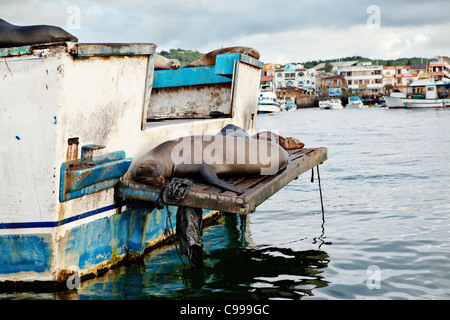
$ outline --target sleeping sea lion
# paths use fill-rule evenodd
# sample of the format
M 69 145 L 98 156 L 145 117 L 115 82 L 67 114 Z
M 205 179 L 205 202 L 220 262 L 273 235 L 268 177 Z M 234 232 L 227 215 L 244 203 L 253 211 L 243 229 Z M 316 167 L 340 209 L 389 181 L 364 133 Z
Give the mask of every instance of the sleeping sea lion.
M 176 177 L 186 177 L 198 175 L 202 175 L 206 181 L 219 187 L 239 193 L 244 191 L 218 178 L 218 175 L 274 175 L 288 164 L 289 154 L 278 144 L 265 140 L 260 140 L 247 137 L 215 135 L 200 135 L 185 137 L 164 142 L 151 150 L 138 160 L 132 171 L 132 178 L 138 182 L 155 186 L 163 186 L 168 178 Z
M 180 68 L 180 61 L 177 59 L 168 59 L 163 56 L 156 54 L 155 57 L 155 64 L 154 68 L 155 70 L 170 69 L 176 69 Z
M 22 46 L 36 44 L 69 41 L 78 42 L 76 37 L 59 27 L 46 25 L 17 26 L 9 23 L 4 20 L 0 19 L 0 47 L 2 48 Z
M 286 138 L 276 134 L 268 131 L 263 131 L 265 132 L 261 132 L 254 135 L 253 138 L 258 139 L 262 139 L 270 141 L 277 143 L 286 150 L 298 149 L 302 149 L 304 147 L 304 143 L 303 143 L 296 139 L 292 137 L 288 137 Z
M 238 46 L 230 47 L 218 49 L 210 52 L 202 56 L 196 60 L 184 67 L 195 67 L 204 66 L 215 65 L 216 61 L 216 57 L 218 54 L 237 53 L 241 53 L 252 57 L 256 59 L 260 59 L 260 53 L 255 49 L 250 47 Z
M 304 143 L 300 142 L 299 140 L 292 137 L 283 137 L 279 135 L 269 131 L 260 132 L 251 136 L 243 129 L 233 124 L 229 124 L 223 128 L 218 134 L 233 136 L 245 137 L 257 139 L 262 139 L 270 141 L 277 143 L 286 150 L 298 149 L 302 149 L 304 147 Z

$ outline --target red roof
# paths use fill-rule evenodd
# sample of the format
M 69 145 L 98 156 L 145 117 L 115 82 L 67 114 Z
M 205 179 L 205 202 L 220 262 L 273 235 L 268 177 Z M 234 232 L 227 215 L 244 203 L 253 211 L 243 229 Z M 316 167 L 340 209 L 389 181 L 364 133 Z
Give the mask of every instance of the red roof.
M 261 77 L 260 81 L 263 82 L 272 81 L 273 77 L 274 76 L 261 76 Z

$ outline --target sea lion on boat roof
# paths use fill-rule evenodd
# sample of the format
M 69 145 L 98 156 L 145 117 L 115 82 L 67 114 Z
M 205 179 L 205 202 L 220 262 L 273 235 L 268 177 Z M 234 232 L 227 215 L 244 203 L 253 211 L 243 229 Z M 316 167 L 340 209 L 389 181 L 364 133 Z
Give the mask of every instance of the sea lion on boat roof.
M 154 68 L 155 70 L 170 69 L 176 69 L 180 68 L 180 61 L 177 59 L 168 59 L 165 57 L 158 54 L 156 54 L 155 57 L 155 63 Z
M 132 178 L 138 182 L 155 186 L 163 186 L 168 178 L 176 177 L 185 177 L 194 176 L 199 174 L 203 176 L 207 182 L 222 188 L 238 193 L 243 193 L 241 189 L 219 179 L 217 175 L 273 175 L 286 166 L 289 159 L 288 153 L 278 144 L 265 140 L 260 140 L 246 137 L 226 136 L 221 135 L 202 135 L 185 137 L 164 142 L 151 150 L 138 160 L 132 171 Z
M 237 53 L 241 53 L 252 57 L 256 59 L 260 59 L 260 55 L 259 51 L 254 48 L 241 46 L 236 46 L 234 47 L 230 47 L 218 49 L 207 53 L 191 63 L 184 67 L 195 67 L 204 66 L 215 65 L 216 61 L 216 56 L 219 54 Z
M 34 44 L 38 44 L 67 41 L 78 42 L 78 38 L 59 27 L 46 25 L 17 26 L 9 23 L 2 19 L 0 19 L 0 48 L 22 46 Z

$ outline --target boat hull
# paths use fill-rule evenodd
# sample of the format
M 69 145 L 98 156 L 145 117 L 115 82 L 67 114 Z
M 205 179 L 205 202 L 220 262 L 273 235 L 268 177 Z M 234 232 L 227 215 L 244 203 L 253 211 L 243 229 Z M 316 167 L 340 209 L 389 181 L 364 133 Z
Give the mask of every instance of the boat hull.
M 138 258 L 147 251 L 167 240 L 168 236 L 166 232 L 170 226 L 167 219 L 168 213 L 167 209 L 133 209 L 125 205 L 112 204 L 88 212 L 84 212 L 69 219 L 51 222 L 33 222 L 2 225 L 0 240 L 0 288 L 10 286 L 10 281 L 17 282 L 19 287 L 22 282 L 35 282 L 34 286 L 39 286 L 41 282 L 58 283 L 65 285 L 69 276 L 83 278 L 100 273 L 121 262 Z M 172 221 L 176 221 L 177 206 L 168 206 Z M 205 209 L 203 215 L 205 219 L 211 218 L 219 212 Z M 55 265 L 62 266 L 55 275 Z M 58 241 L 54 241 L 54 237 L 58 237 Z
M 421 100 L 423 101 L 416 99 L 403 99 L 403 101 L 404 105 L 408 108 L 441 108 L 450 107 L 450 99 L 433 99 L 431 100 L 427 99 Z
M 136 208 L 133 203 L 116 197 L 115 187 L 117 182 L 130 174 L 125 171 L 133 166 L 132 159 L 138 159 L 151 149 L 166 140 L 188 135 L 217 133 L 225 126 L 232 123 L 250 132 L 254 129 L 261 65 L 242 55 L 224 59 L 222 65 L 192 68 L 189 80 L 198 80 L 195 85 L 179 83 L 170 93 L 177 100 L 189 98 L 204 106 L 210 105 L 211 90 L 220 87 L 215 93 L 230 97 L 228 108 L 233 114 L 220 118 L 157 121 L 146 121 L 159 104 L 164 104 L 165 88 L 162 83 L 153 91 L 155 45 L 151 44 L 99 44 L 59 43 L 45 45 L 0 49 L 0 72 L 3 80 L 0 89 L 0 138 L 0 168 L 5 169 L 0 182 L 0 287 L 13 283 L 41 281 L 63 283 L 73 274 L 83 277 L 94 275 L 126 259 L 141 255 L 149 248 L 165 239 L 167 211 L 154 209 L 148 202 L 145 208 Z M 205 218 L 218 212 L 213 210 L 202 210 Z M 175 215 L 176 207 L 170 207 L 170 211 Z M 205 90 L 199 94 L 198 86 Z M 222 78 L 230 79 L 225 84 Z
M 281 111 L 280 105 L 278 104 L 258 104 L 258 109 L 257 113 L 260 114 L 264 114 L 277 113 Z
M 390 109 L 401 108 L 439 108 L 450 107 L 450 99 L 412 99 L 396 97 L 384 96 L 387 105 Z
M 399 97 L 383 96 L 384 99 L 388 108 L 390 109 L 401 108 L 406 108 L 406 106 L 403 102 L 403 99 Z
M 351 103 L 347 104 L 345 108 L 348 109 L 354 109 L 365 108 L 368 106 L 363 106 L 365 105 L 361 102 L 357 102 L 359 103 Z

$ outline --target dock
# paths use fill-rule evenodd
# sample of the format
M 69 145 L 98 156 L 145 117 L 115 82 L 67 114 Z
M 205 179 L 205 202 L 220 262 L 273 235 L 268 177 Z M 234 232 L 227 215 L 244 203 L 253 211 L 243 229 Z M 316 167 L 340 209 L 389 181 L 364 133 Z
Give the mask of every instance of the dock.
M 243 177 L 229 177 L 224 180 L 246 191 L 241 194 L 215 187 L 197 179 L 184 198 L 174 205 L 184 206 L 221 211 L 245 215 L 255 211 L 256 207 L 300 175 L 327 160 L 327 148 L 312 148 L 288 150 L 289 156 L 289 162 L 286 168 L 274 175 Z M 126 178 L 116 186 L 116 196 L 120 198 L 152 202 L 157 200 L 162 188 L 141 184 Z

